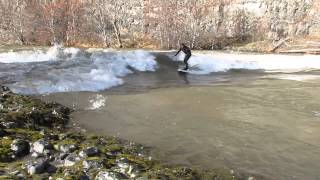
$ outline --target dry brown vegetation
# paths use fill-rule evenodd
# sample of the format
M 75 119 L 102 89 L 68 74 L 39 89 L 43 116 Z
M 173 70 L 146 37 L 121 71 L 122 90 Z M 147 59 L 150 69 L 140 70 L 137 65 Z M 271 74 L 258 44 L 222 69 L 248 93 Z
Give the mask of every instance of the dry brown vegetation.
M 79 46 L 94 47 L 98 46 L 113 47 L 133 47 L 176 48 L 182 41 L 195 49 L 219 49 L 236 44 L 250 43 L 261 41 L 278 41 L 287 37 L 312 35 L 317 37 L 320 33 L 315 27 L 319 26 L 319 5 L 319 0 L 305 1 L 300 0 L 286 1 L 257 0 L 253 1 L 257 5 L 256 9 L 264 14 L 260 15 L 254 10 L 245 9 L 247 5 L 252 5 L 251 1 L 239 0 L 135 0 L 13 0 L 0 0 L 0 44 L 49 45 L 55 43 L 62 43 L 69 46 Z

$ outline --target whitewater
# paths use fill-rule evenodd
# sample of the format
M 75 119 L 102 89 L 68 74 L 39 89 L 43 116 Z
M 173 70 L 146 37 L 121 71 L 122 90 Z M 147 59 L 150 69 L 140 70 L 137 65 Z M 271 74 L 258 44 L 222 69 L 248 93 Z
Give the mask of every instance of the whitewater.
M 0 50 L 0 84 L 7 86 L 17 93 L 32 95 L 47 102 L 57 102 L 73 109 L 72 119 L 76 126 L 83 127 L 87 132 L 108 135 L 158 148 L 153 157 L 159 157 L 167 163 L 218 169 L 227 167 L 237 172 L 270 179 L 320 179 L 319 135 L 320 107 L 318 93 L 320 89 L 320 56 L 312 55 L 300 55 L 260 54 L 214 51 L 194 51 L 189 63 L 193 67 L 190 73 L 180 74 L 177 69 L 183 67 L 183 54 L 174 57 L 176 51 L 98 49 L 94 48 L 89 49 L 69 48 L 56 45 L 52 47 L 31 48 L 22 50 L 13 49 L 12 51 Z
M 108 49 L 92 53 L 89 53 L 76 48 L 64 48 L 60 46 L 53 46 L 46 51 L 36 50 L 30 51 L 8 52 L 0 54 L 0 62 L 2 63 L 0 71 L 0 78 L 12 78 L 13 83 L 9 85 L 16 93 L 31 94 L 42 94 L 58 92 L 83 91 L 99 91 L 123 84 L 122 76 L 123 77 L 136 71 L 155 71 L 157 67 L 157 63 L 153 55 L 145 51 L 140 50 L 123 52 L 112 51 Z
M 183 67 L 182 62 L 184 55 L 174 56 L 175 51 L 161 52 L 142 50 L 89 49 L 67 48 L 58 45 L 45 49 L 35 48 L 31 50 L 14 51 L 4 52 L 0 53 L 0 81 L 3 82 L 15 92 L 25 94 L 43 94 L 61 92 L 86 91 L 100 91 L 126 84 L 125 78 L 131 74 L 156 72 L 160 72 L 163 67 L 163 62 L 168 61 L 178 65 L 165 70 L 174 74 L 179 65 Z M 305 72 L 320 69 L 320 61 L 318 56 L 314 55 L 287 55 L 265 54 L 253 54 L 200 51 L 196 51 L 189 61 L 190 66 L 194 66 L 188 75 L 198 76 L 197 80 L 205 74 L 207 79 L 213 79 L 219 77 L 214 73 L 228 73 L 234 70 L 259 71 L 265 73 L 288 73 Z M 298 75 L 287 74 L 276 76 L 273 75 L 268 77 L 277 77 L 280 79 L 304 80 L 304 77 L 294 77 Z M 158 54 L 164 54 L 165 58 L 158 58 Z M 311 75 L 313 79 L 317 79 L 319 75 Z M 306 79 L 310 79 L 309 75 L 306 76 Z

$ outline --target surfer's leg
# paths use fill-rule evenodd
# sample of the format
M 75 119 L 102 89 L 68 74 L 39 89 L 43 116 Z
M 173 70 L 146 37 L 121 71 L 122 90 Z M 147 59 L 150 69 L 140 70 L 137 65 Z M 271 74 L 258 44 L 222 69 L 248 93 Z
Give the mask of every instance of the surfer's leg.
M 186 55 L 184 59 L 184 62 L 186 66 L 184 69 L 184 70 L 188 70 L 189 68 L 188 61 L 191 56 L 192 55 Z

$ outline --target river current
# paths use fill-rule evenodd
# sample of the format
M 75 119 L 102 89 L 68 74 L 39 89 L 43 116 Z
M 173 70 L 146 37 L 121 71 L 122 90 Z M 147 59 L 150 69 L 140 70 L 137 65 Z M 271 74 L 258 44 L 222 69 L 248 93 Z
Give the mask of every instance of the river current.
M 75 109 L 72 115 L 73 121 L 89 131 L 106 135 L 111 135 L 155 147 L 154 155 L 169 163 L 180 164 L 205 168 L 229 168 L 236 171 L 272 179 L 320 179 L 320 158 L 320 103 L 318 93 L 320 89 L 320 65 L 319 56 L 307 55 L 274 55 L 250 54 L 230 52 L 211 52 L 197 51 L 189 61 L 193 69 L 187 74 L 178 74 L 177 69 L 183 67 L 182 57 L 174 57 L 174 51 L 160 52 L 143 50 L 81 49 L 55 46 L 50 48 L 35 48 L 19 50 L 3 50 L 0 54 L 0 82 L 18 93 L 32 95 L 47 101 L 55 101 Z

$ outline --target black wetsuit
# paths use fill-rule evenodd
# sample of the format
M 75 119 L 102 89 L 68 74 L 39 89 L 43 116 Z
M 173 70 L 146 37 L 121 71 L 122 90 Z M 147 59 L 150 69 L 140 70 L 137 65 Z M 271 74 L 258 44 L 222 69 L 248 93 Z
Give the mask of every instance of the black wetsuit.
M 180 48 L 176 55 L 178 55 L 181 51 L 185 53 L 186 55 L 184 59 L 184 62 L 186 66 L 184 69 L 184 70 L 188 70 L 189 68 L 188 61 L 192 55 L 191 52 L 190 48 L 184 45 L 182 48 Z

